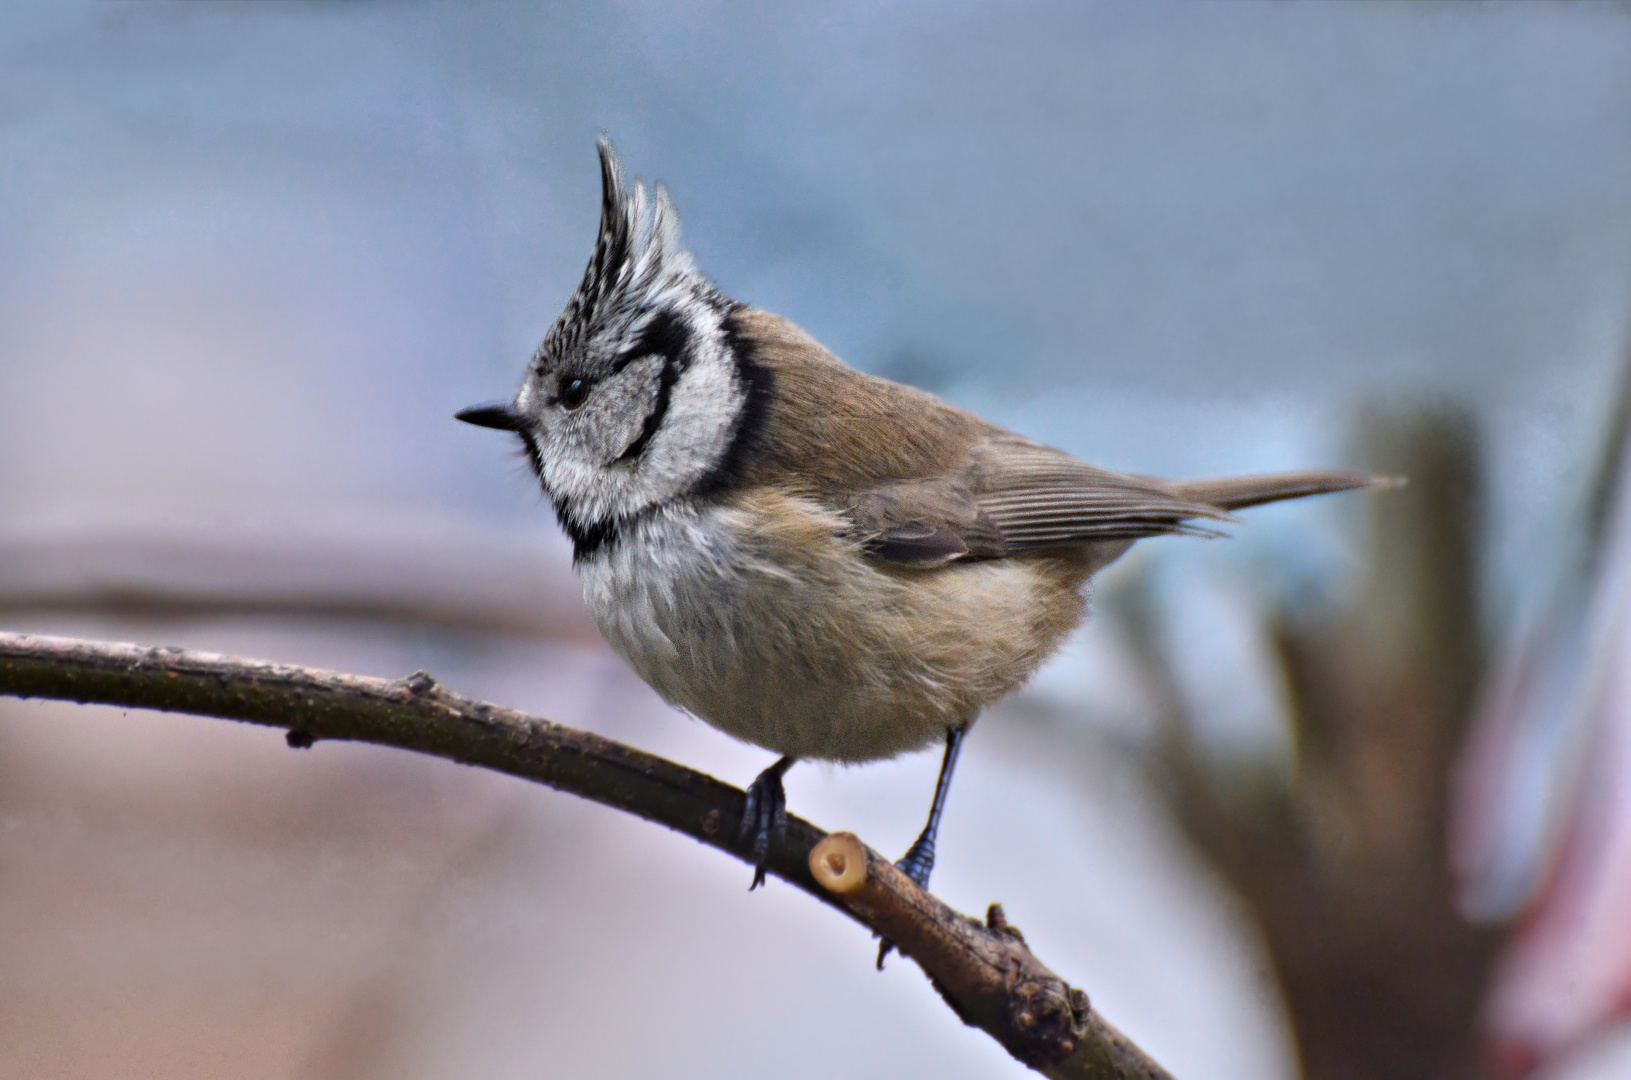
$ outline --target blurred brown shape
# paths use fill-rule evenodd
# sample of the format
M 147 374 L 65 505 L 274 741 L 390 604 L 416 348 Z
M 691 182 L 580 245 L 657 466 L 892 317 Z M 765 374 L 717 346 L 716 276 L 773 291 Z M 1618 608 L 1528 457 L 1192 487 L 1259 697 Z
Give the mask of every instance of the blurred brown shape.
M 409 518 L 325 527 L 324 523 L 274 531 L 197 525 L 162 528 L 85 523 L 24 531 L 0 527 L 0 619 L 69 614 L 173 621 L 228 616 L 371 620 L 380 623 L 583 642 L 600 641 L 567 571 L 567 552 L 547 532 L 521 536 L 510 530 L 461 526 L 443 520 Z
M 1439 406 L 1412 409 L 1373 408 L 1362 416 L 1362 444 L 1371 469 L 1408 477 L 1408 486 L 1371 497 L 1372 524 L 1361 587 L 1337 610 L 1275 612 L 1272 631 L 1290 694 L 1298 762 L 1292 775 L 1225 774 L 1202 758 L 1171 673 L 1163 668 L 1146 619 L 1136 635 L 1170 706 L 1163 758 L 1178 815 L 1187 833 L 1247 903 L 1261 927 L 1281 985 L 1307 1080 L 1463 1078 L 1481 1075 L 1480 1015 L 1504 929 L 1473 925 L 1460 914 L 1446 836 L 1454 770 L 1484 663 L 1479 629 L 1480 477 L 1478 430 L 1467 412 Z

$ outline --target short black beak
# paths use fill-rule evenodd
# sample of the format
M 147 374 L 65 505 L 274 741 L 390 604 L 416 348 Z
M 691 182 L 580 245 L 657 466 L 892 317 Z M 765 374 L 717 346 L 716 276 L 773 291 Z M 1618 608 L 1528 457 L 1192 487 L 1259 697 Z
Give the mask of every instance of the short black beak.
M 523 425 L 523 419 L 509 402 L 497 401 L 469 407 L 454 414 L 455 419 L 478 426 L 505 431 L 520 431 Z

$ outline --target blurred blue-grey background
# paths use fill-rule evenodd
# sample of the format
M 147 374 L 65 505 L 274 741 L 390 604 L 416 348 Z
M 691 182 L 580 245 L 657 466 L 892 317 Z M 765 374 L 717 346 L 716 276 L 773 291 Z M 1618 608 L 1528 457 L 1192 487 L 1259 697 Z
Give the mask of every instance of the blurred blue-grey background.
M 455 686 L 613 734 L 744 783 L 765 757 L 668 711 L 599 645 L 576 603 L 563 543 L 511 446 L 449 419 L 455 408 L 505 394 L 583 270 L 599 214 L 594 133 L 609 132 L 632 173 L 670 187 L 699 265 L 731 296 L 790 316 L 854 365 L 917 384 L 1107 467 L 1174 477 L 1354 462 L 1356 408 L 1401 399 L 1461 402 L 1481 419 L 1489 470 L 1485 591 L 1492 619 L 1521 621 L 1559 573 L 1631 333 L 1631 18 L 1623 4 L 923 3 L 890 4 L 16 4 L 0 12 L 0 595 L 10 627 L 173 642 L 392 675 L 427 665 Z M 908 963 L 875 976 L 862 935 L 785 887 L 747 896 L 742 866 L 565 796 L 382 751 L 327 746 L 292 756 L 274 732 L 0 701 L 0 1071 L 22 1075 L 300 1077 L 735 1075 L 825 1075 L 839 1049 L 869 1075 L 999 1076 L 1017 1069 L 989 1039 L 958 1026 Z M 1142 705 L 1110 642 L 1088 632 L 1029 694 L 976 730 L 949 816 L 937 886 L 966 911 L 1000 898 L 1042 954 L 1180 1077 L 1290 1077 L 1295 1065 L 1277 992 L 1249 923 L 1106 744 L 1138 737 Z M 1149 545 L 1180 579 L 1227 563 L 1283 588 L 1347 588 L 1363 518 L 1333 499 L 1249 515 L 1230 542 Z M 794 811 L 893 851 L 915 834 L 937 762 L 928 756 L 862 770 L 799 770 L 789 782 Z M 1225 587 L 1184 626 L 1217 681 L 1248 675 Z

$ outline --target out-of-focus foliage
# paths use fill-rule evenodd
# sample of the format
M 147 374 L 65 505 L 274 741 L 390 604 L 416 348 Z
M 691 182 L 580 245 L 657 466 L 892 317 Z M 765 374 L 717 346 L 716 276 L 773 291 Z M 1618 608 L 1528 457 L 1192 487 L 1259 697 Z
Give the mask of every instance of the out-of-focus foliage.
M 1213 703 L 1184 692 L 1161 619 L 1135 584 L 1118 599 L 1169 709 L 1158 763 L 1187 833 L 1244 899 L 1261 925 L 1290 1013 L 1306 1078 L 1317 1080 L 1362 1077 L 1454 1078 L 1476 1075 L 1484 988 L 1500 934 L 1462 918 L 1445 836 L 1454 764 L 1469 721 L 1483 653 L 1477 600 L 1481 527 L 1479 445 L 1473 420 L 1461 409 L 1396 406 L 1369 410 L 1362 422 L 1365 463 L 1379 473 L 1409 478 L 1407 486 L 1366 496 L 1369 535 L 1359 579 L 1340 605 L 1283 603 L 1262 612 L 1282 680 L 1293 745 L 1289 769 L 1208 756 L 1202 739 Z

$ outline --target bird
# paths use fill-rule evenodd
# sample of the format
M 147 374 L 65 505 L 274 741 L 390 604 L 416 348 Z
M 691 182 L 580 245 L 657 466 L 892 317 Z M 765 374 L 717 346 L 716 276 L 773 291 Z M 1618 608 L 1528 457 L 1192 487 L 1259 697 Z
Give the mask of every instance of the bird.
M 941 820 L 964 738 L 984 707 L 1023 685 L 1086 617 L 1088 581 L 1139 539 L 1170 534 L 1216 537 L 1235 509 L 1381 484 L 1387 479 L 1351 471 L 1318 470 L 1176 482 L 1105 470 L 984 420 L 929 393 L 849 367 L 792 321 L 727 297 L 702 273 L 681 243 L 677 211 L 664 185 L 628 184 L 615 148 L 603 133 L 598 141 L 602 199 L 598 236 L 582 281 L 532 355 L 515 396 L 458 411 L 462 422 L 515 434 L 566 536 L 589 613 L 609 643 L 666 702 L 737 738 L 779 755 L 748 787 L 736 844 L 755 866 L 750 891 L 764 883 L 768 853 L 786 832 L 785 773 L 799 760 L 864 764 L 941 744 L 944 753 L 926 824 L 897 867 L 927 890 Z

